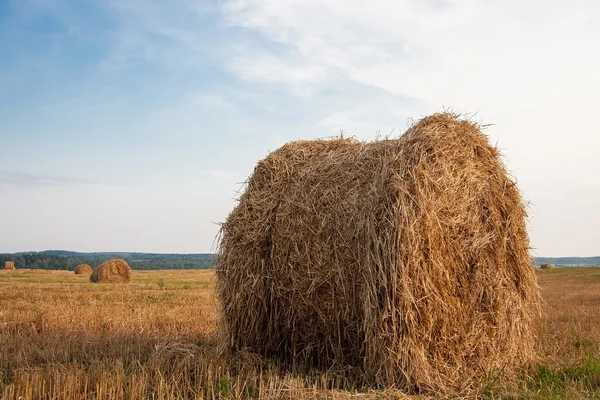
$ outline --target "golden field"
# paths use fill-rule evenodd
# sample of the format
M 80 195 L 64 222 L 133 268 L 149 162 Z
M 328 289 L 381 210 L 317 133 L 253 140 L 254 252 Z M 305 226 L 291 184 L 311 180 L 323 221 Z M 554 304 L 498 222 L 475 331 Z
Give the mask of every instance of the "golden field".
M 167 399 L 218 398 L 287 399 L 409 398 L 397 390 L 365 388 L 357 371 L 315 371 L 306 375 L 283 370 L 253 354 L 227 355 L 219 346 L 219 305 L 214 296 L 214 272 L 203 270 L 134 271 L 132 285 L 92 284 L 87 277 L 64 271 L 17 270 L 0 272 L 0 399 Z M 507 383 L 492 377 L 477 390 L 462 395 L 471 398 L 600 398 L 600 267 L 537 270 L 544 301 L 544 317 L 540 325 L 538 347 L 539 361 L 516 382 Z

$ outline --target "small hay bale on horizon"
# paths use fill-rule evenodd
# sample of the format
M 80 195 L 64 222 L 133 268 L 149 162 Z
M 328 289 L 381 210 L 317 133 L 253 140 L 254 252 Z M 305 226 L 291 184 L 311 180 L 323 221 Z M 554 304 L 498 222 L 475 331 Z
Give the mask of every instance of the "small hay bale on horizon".
M 131 269 L 125 260 L 121 259 L 111 259 L 97 266 L 92 272 L 90 276 L 90 281 L 94 283 L 131 283 Z
M 547 264 L 542 264 L 540 265 L 540 269 L 551 269 L 552 267 L 552 265 L 550 264 L 545 263 Z
M 371 384 L 396 387 L 411 393 L 461 391 L 498 374 L 511 380 L 534 356 L 534 325 L 539 312 L 539 289 L 530 258 L 525 208 L 516 184 L 510 179 L 497 150 L 475 124 L 447 113 L 425 117 L 399 138 L 365 142 L 349 139 L 298 141 L 285 144 L 257 164 L 239 201 L 221 228 L 216 273 L 227 347 L 233 351 L 249 350 L 300 370 L 349 366 L 359 369 Z
M 5 261 L 4 269 L 7 270 L 14 270 L 16 269 L 14 263 L 14 261 Z
M 74 270 L 74 273 L 78 275 L 88 275 L 92 273 L 92 269 L 90 265 L 86 264 L 80 264 L 76 266 Z

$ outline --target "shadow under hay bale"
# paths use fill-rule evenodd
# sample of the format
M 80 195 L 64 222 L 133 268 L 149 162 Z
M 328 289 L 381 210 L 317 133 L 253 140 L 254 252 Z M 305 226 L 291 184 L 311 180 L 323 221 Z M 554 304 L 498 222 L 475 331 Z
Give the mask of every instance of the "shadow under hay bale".
M 422 119 L 398 139 L 367 142 L 343 139 L 289 142 L 258 163 L 239 202 L 222 227 L 217 265 L 218 290 L 229 347 L 234 350 L 249 350 L 294 366 L 328 368 L 339 364 L 361 368 L 371 383 L 398 387 L 410 392 L 437 391 L 459 391 L 482 380 L 489 373 L 511 376 L 533 357 L 534 324 L 539 308 L 539 288 L 530 260 L 525 210 L 518 189 L 505 170 L 499 154 L 475 124 L 449 114 L 438 114 Z
M 131 283 L 131 270 L 127 262 L 121 259 L 111 259 L 102 264 L 101 264 L 94 269 L 90 276 L 90 281 L 96 283 Z
M 4 269 L 7 270 L 14 270 L 16 269 L 14 265 L 14 261 L 5 261 Z

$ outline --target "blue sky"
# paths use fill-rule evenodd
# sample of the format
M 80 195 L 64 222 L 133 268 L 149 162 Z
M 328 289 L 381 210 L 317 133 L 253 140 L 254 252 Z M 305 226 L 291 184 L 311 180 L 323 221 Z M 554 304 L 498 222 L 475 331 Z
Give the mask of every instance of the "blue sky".
M 600 255 L 597 227 L 600 223 L 600 163 L 597 125 L 600 57 L 595 49 L 600 38 L 600 3 L 594 0 L 554 1 L 439 0 L 407 1 L 275 0 L 173 1 L 109 0 L 3 0 L 0 9 L 0 252 L 55 249 L 94 251 L 210 252 L 219 226 L 234 206 L 235 193 L 259 160 L 289 140 L 332 136 L 343 130 L 362 139 L 371 139 L 378 133 L 403 132 L 412 120 L 446 108 L 472 113 L 481 122 L 494 124 L 485 131 L 499 146 L 526 199 L 531 201 L 530 233 L 537 255 Z

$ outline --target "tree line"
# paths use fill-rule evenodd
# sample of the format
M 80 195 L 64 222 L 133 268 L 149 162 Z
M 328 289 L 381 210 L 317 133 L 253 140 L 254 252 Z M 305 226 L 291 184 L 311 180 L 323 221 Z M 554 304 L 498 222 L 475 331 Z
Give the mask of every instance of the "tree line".
M 600 255 L 595 257 L 536 257 L 535 260 L 537 265 L 546 264 L 558 265 L 571 266 L 579 266 L 577 265 L 586 266 L 600 266 Z
M 3 268 L 5 261 L 14 261 L 16 269 L 69 270 L 73 270 L 78 264 L 89 264 L 92 268 L 112 258 L 122 258 L 130 265 L 132 269 L 143 270 L 172 269 L 207 269 L 214 268 L 215 255 L 209 253 L 187 254 L 130 253 L 121 252 L 109 253 L 104 252 L 90 253 L 85 253 L 57 250 L 49 250 L 49 251 L 6 254 L 0 254 L 0 268 Z M 558 258 L 536 257 L 533 261 L 538 265 L 546 263 L 556 265 L 577 265 L 600 266 L 600 257 L 562 257 Z
M 214 254 L 207 253 L 193 254 L 168 254 L 146 253 L 125 253 L 121 252 L 113 253 L 84 253 L 56 250 L 7 254 L 0 254 L 0 268 L 3 268 L 5 261 L 14 261 L 16 269 L 69 270 L 73 270 L 78 264 L 89 264 L 92 268 L 112 258 L 120 258 L 125 260 L 132 269 L 143 270 L 172 269 L 208 269 L 214 267 Z

